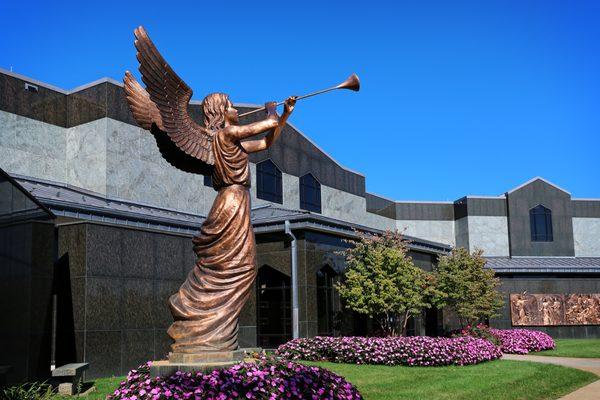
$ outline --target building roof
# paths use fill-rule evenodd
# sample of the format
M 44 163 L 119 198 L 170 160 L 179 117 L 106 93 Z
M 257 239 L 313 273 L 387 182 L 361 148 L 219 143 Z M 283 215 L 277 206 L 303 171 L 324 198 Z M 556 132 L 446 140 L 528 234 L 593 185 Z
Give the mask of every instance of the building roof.
M 11 222 L 34 219 L 54 219 L 56 216 L 43 204 L 17 181 L 0 168 L 0 222 Z
M 67 217 L 153 229 L 186 234 L 196 234 L 205 217 L 201 215 L 191 214 L 169 209 L 136 203 L 130 201 L 113 198 L 109 198 L 98 193 L 76 187 L 71 185 L 18 175 L 13 175 L 16 181 L 35 198 L 51 210 L 57 216 Z
M 202 215 L 182 212 L 175 210 L 108 197 L 101 194 L 66 184 L 13 174 L 16 181 L 36 200 L 50 209 L 56 216 L 60 216 L 136 227 L 153 229 L 184 234 L 195 235 L 206 217 Z M 378 233 L 382 231 L 327 217 L 307 211 L 289 209 L 269 204 L 252 208 L 252 220 L 256 234 L 283 231 L 285 220 L 290 221 L 292 229 L 302 229 L 318 231 L 348 238 L 356 238 L 359 232 Z M 406 236 L 412 249 L 438 253 L 445 253 L 451 249 L 448 245 L 412 237 Z
M 600 257 L 487 257 L 487 266 L 501 273 L 600 273 Z
M 359 232 L 368 233 L 381 233 L 384 231 L 352 223 L 335 219 L 307 211 L 301 210 L 294 210 L 272 205 L 268 204 L 256 207 L 252 211 L 252 219 L 255 233 L 280 232 L 284 231 L 285 220 L 290 221 L 291 229 L 303 229 L 317 231 L 341 236 L 352 239 L 358 237 Z M 409 242 L 409 247 L 414 250 L 419 250 L 437 253 L 446 253 L 451 250 L 451 246 L 444 244 L 404 235 Z

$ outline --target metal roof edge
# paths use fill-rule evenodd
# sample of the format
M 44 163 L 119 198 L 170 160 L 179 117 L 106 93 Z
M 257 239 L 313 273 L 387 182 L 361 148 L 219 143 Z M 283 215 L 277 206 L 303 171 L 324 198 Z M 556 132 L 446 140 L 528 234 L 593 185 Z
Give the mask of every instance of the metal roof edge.
M 572 194 L 568 191 L 549 181 L 540 176 L 537 176 L 521 184 L 506 192 L 506 194 L 509 194 L 514 192 L 538 180 L 542 181 L 549 185 L 554 187 L 570 195 Z

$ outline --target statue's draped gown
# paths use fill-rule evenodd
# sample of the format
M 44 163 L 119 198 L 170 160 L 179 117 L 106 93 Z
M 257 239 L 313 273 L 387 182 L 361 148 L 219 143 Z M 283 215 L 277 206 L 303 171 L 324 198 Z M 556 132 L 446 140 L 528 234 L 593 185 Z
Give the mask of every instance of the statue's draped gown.
M 194 250 L 198 257 L 197 262 L 178 292 L 170 297 L 169 304 L 175 321 L 167 331 L 174 340 L 173 351 L 191 353 L 200 351 L 233 350 L 238 347 L 238 319 L 241 309 L 248 298 L 252 284 L 256 275 L 256 257 L 255 240 L 251 224 L 250 193 L 250 173 L 247 154 L 238 141 L 228 137 L 222 129 L 215 133 L 213 144 L 214 163 L 213 184 L 218 193 L 210 211 L 200 230 L 200 234 L 193 239 Z

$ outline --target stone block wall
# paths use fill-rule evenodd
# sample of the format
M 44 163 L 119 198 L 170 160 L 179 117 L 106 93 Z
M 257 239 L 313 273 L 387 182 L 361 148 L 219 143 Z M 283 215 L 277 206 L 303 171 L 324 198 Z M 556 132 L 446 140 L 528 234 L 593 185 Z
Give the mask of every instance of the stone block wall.
M 60 290 L 59 295 L 71 297 L 59 299 L 58 320 L 57 358 L 64 362 L 90 362 L 87 378 L 125 374 L 129 370 L 149 360 L 163 359 L 170 350 L 171 341 L 166 332 L 172 321 L 167 302 L 168 297 L 177 291 L 196 261 L 190 237 L 93 223 L 83 222 L 59 226 L 59 261 L 67 270 L 59 284 L 66 285 L 68 290 Z

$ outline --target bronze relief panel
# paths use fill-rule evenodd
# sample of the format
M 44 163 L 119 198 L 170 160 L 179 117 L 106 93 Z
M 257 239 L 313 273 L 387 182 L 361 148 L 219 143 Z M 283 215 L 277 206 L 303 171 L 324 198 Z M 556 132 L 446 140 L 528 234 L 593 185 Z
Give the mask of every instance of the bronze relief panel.
M 510 301 L 512 325 L 517 326 L 548 326 L 571 325 L 600 325 L 600 294 L 510 294 Z

